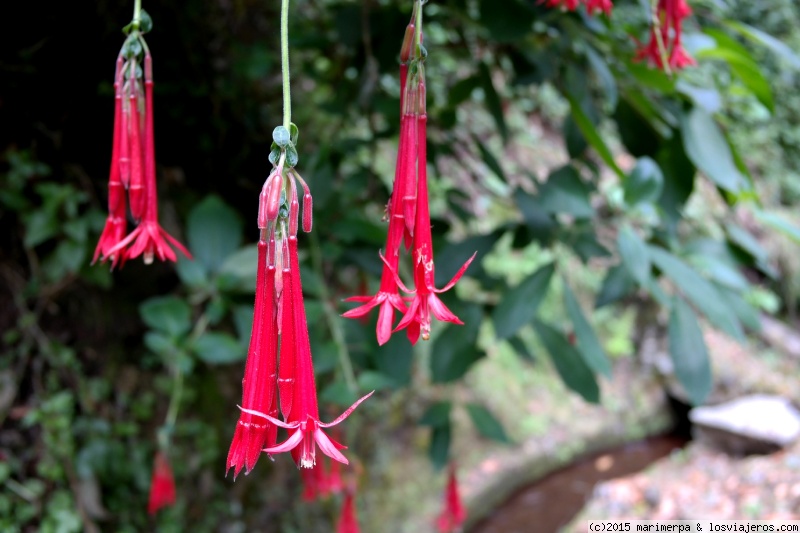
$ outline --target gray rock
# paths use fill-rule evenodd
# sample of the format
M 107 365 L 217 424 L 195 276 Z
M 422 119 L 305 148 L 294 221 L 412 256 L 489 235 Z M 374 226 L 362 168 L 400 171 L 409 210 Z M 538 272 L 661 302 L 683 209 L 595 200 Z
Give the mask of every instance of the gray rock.
M 800 413 L 787 399 L 776 396 L 762 395 L 751 395 L 718 405 L 693 408 L 689 414 L 695 438 L 733 455 L 763 454 L 771 453 L 787 446 L 800 436 Z

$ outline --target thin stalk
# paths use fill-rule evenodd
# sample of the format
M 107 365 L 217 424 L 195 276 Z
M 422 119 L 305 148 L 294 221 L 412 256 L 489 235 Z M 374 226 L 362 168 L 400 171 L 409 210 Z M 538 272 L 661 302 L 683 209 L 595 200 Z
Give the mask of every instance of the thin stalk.
M 175 365 L 175 373 L 172 393 L 164 425 L 171 429 L 174 428 L 179 410 L 180 402 L 182 394 L 183 382 L 183 373 L 177 365 Z
M 135 31 L 139 29 L 141 14 L 141 0 L 134 0 L 134 12 L 132 24 Z
M 289 0 L 282 0 L 281 7 L 281 26 L 280 30 L 281 50 L 281 60 L 283 91 L 283 126 L 288 129 L 291 122 L 291 106 L 290 83 L 289 55 L 288 32 L 288 22 Z
M 420 59 L 422 55 L 421 47 L 422 43 L 422 8 L 423 2 L 422 0 L 418 0 L 417 4 L 415 27 L 415 35 L 414 39 L 416 59 Z
M 351 392 L 356 393 L 358 388 L 354 373 L 352 364 L 338 316 L 331 303 L 330 294 L 325 283 L 320 283 L 320 297 L 326 321 L 327 322 L 337 349 L 340 364 L 348 387 Z M 314 270 L 320 280 L 324 279 L 322 268 L 322 260 L 319 252 L 320 246 L 319 240 L 315 232 L 310 232 L 309 236 L 311 240 L 310 252 L 312 264 Z

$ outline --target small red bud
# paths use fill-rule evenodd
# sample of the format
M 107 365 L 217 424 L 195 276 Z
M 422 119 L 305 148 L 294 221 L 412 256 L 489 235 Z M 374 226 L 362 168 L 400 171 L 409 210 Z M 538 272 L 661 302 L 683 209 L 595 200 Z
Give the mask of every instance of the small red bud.
M 312 197 L 309 193 L 305 193 L 303 197 L 303 216 L 302 225 L 303 231 L 307 233 L 311 232 L 312 226 L 312 206 L 313 202 Z
M 267 206 L 267 216 L 269 220 L 274 220 L 277 218 L 280 206 L 280 199 L 283 182 L 282 169 L 279 167 L 272 177 L 268 187 Z

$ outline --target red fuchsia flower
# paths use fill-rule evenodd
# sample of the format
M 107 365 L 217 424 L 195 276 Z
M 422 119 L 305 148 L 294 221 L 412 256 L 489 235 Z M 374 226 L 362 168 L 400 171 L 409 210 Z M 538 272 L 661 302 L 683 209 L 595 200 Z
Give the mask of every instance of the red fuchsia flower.
M 272 454 L 290 451 L 299 468 L 313 468 L 316 462 L 316 446 L 318 445 L 324 454 L 337 461 L 348 464 L 348 460 L 339 450 L 346 447 L 328 438 L 323 430 L 338 424 L 348 417 L 357 406 L 374 393 L 371 392 L 357 401 L 340 416 L 331 423 L 324 423 L 320 421 L 317 402 L 314 372 L 301 286 L 296 236 L 290 235 L 288 239 L 288 260 L 284 265 L 283 273 L 282 310 L 283 317 L 282 335 L 286 335 L 288 330 L 294 332 L 290 338 L 294 341 L 294 368 L 291 406 L 286 422 L 281 421 L 272 416 L 242 408 L 242 411 L 263 417 L 275 424 L 289 430 L 289 437 L 281 444 L 266 448 L 262 451 Z M 281 342 L 281 357 L 284 352 L 284 343 Z M 285 365 L 282 359 L 280 366 Z
M 290 452 L 300 468 L 313 468 L 316 463 L 316 445 L 327 455 L 338 462 L 349 463 L 340 451 L 344 446 L 330 439 L 323 430 L 338 424 L 348 417 L 357 406 L 373 393 L 365 395 L 331 423 L 320 422 L 313 364 L 302 292 L 297 245 L 299 206 L 296 181 L 304 188 L 302 227 L 309 232 L 311 228 L 311 196 L 306 184 L 294 169 L 289 169 L 284 177 L 285 152 L 275 170 L 266 181 L 260 197 L 258 223 L 263 235 L 269 233 L 271 243 L 279 233 L 280 244 L 275 246 L 276 263 L 280 264 L 281 271 L 274 284 L 280 298 L 273 304 L 281 338 L 277 385 L 281 411 L 285 421 L 278 420 L 276 408 L 269 412 L 240 405 L 242 413 L 287 429 L 290 436 L 284 442 L 276 445 L 268 443 L 262 451 L 270 454 Z M 281 215 L 280 202 L 282 187 L 289 204 L 288 215 Z
M 401 108 L 401 129 L 392 194 L 387 209 L 389 224 L 385 251 L 388 264 L 383 267 L 379 292 L 373 296 L 354 296 L 344 300 L 350 302 L 362 302 L 362 305 L 346 312 L 342 316 L 349 318 L 364 318 L 374 307 L 379 307 L 376 335 L 380 346 L 389 340 L 392 333 L 395 309 L 404 313 L 407 308 L 404 299 L 400 295 L 392 272 L 398 270 L 400 247 L 404 238 L 410 245 L 413 226 L 408 224 L 408 212 L 413 223 L 416 196 L 415 192 L 416 178 L 415 162 L 417 157 L 415 128 L 416 118 L 406 105 L 409 98 L 407 94 L 407 85 L 408 67 L 414 35 L 416 14 L 418 7 L 415 1 L 411 20 L 406 31 L 400 54 Z
M 145 124 L 143 170 L 139 166 L 143 159 L 137 154 L 138 133 L 131 134 L 131 155 L 129 197 L 134 218 L 138 218 L 137 211 L 144 210 L 141 221 L 135 230 L 110 250 L 109 254 L 123 253 L 125 261 L 143 255 L 145 264 L 151 264 L 155 256 L 162 260 L 176 261 L 177 257 L 170 245 L 175 247 L 188 258 L 193 258 L 186 248 L 162 228 L 158 221 L 158 214 L 153 126 L 153 94 L 152 61 L 150 54 L 146 51 L 144 64 L 145 80 Z M 138 100 L 134 97 L 136 80 L 134 75 L 129 81 L 131 116 L 131 132 L 138 132 Z M 142 175 L 144 181 L 140 183 Z
M 682 24 L 684 19 L 690 15 L 692 11 L 686 0 L 659 0 L 656 9 L 655 17 L 658 21 L 658 27 L 651 28 L 649 41 L 647 45 L 641 46 L 636 56 L 636 60 L 646 60 L 659 68 L 679 70 L 688 66 L 696 65 L 696 61 L 688 53 L 682 45 Z
M 342 507 L 337 525 L 337 533 L 359 533 L 360 531 L 356 511 L 354 492 L 353 490 L 347 490 L 342 503 Z
M 123 240 L 127 230 L 126 203 L 123 184 L 121 180 L 120 159 L 121 147 L 123 143 L 122 116 L 122 88 L 123 60 L 121 56 L 117 60 L 114 86 L 115 90 L 115 102 L 114 125 L 111 161 L 108 186 L 109 194 L 108 204 L 109 214 L 102 233 L 95 250 L 92 262 L 93 265 L 102 255 L 103 260 L 110 259 L 112 264 L 112 268 L 124 262 L 124 254 L 111 254 L 110 252 L 119 242 Z
M 278 413 L 277 396 L 277 380 L 278 328 L 275 300 L 275 283 L 276 269 L 273 263 L 275 244 L 273 238 L 268 244 L 263 235 L 258 244 L 258 254 L 256 292 L 253 322 L 243 382 L 242 407 L 268 413 L 276 418 Z M 244 466 L 248 474 L 254 467 L 264 446 L 273 446 L 277 440 L 277 427 L 269 421 L 245 412 L 241 412 L 226 461 L 227 471 L 234 467 L 234 481 Z
M 462 321 L 447 308 L 437 295 L 450 289 L 462 276 L 474 258 L 475 254 L 463 265 L 447 285 L 441 289 L 436 288 L 434 282 L 435 275 L 427 183 L 426 126 L 424 70 L 419 66 L 417 90 L 413 96 L 417 106 L 416 121 L 417 145 L 417 201 L 413 253 L 415 290 L 408 289 L 400 279 L 395 266 L 383 258 L 386 266 L 393 272 L 396 283 L 404 292 L 415 293 L 407 310 L 394 331 L 407 328 L 407 335 L 412 344 L 416 343 L 421 333 L 423 340 L 429 340 L 432 314 L 441 321 L 463 325 Z
M 456 475 L 456 469 L 455 464 L 451 463 L 449 467 L 448 480 L 444 493 L 443 506 L 442 511 L 437 519 L 437 528 L 440 533 L 453 533 L 460 530 L 466 518 L 466 513 L 461 500 Z
M 175 484 L 172 471 L 166 455 L 161 451 L 157 451 L 155 456 L 153 473 L 151 483 L 148 506 L 148 513 L 152 515 L 156 513 L 161 508 L 175 504 L 176 497 Z

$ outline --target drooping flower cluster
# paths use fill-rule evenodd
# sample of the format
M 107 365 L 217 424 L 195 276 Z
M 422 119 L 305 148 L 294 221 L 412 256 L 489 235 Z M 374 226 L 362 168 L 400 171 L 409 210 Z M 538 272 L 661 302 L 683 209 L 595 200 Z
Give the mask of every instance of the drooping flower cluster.
M 148 507 L 148 513 L 152 515 L 162 508 L 167 506 L 174 505 L 176 497 L 175 483 L 172 471 L 167 457 L 165 453 L 160 450 L 156 452 L 149 496 Z
M 646 60 L 661 69 L 669 68 L 675 70 L 679 70 L 688 66 L 696 65 L 696 61 L 688 53 L 682 45 L 682 24 L 684 19 L 690 15 L 692 11 L 686 0 L 659 0 L 656 6 L 654 16 L 654 24 L 650 32 L 649 44 L 641 46 L 636 56 L 636 60 Z
M 610 17 L 613 6 L 612 0 L 541 0 L 547 7 L 554 8 L 558 8 L 570 11 L 576 11 L 579 5 L 585 5 L 587 11 L 589 15 L 593 15 L 596 13 L 602 12 Z
M 164 230 L 158 223 L 153 113 L 153 88 L 152 57 L 142 34 L 147 28 L 140 28 L 136 21 L 118 56 L 114 81 L 115 95 L 115 107 L 111 165 L 109 176 L 109 215 L 93 256 L 93 263 L 100 259 L 104 262 L 110 260 L 112 267 L 121 266 L 128 260 L 142 255 L 146 264 L 152 263 L 153 259 L 176 261 L 177 257 L 171 246 L 175 247 L 187 257 L 192 258 L 184 246 Z M 138 225 L 127 237 L 127 209 Z
M 342 422 L 372 392 L 362 398 L 331 423 L 321 423 L 318 410 L 314 371 L 300 277 L 297 241 L 299 211 L 298 184 L 303 188 L 302 230 L 310 232 L 312 224 L 312 201 L 309 188 L 287 159 L 296 162 L 296 132 L 291 139 L 287 128 L 279 127 L 274 135 L 281 156 L 272 158 L 277 164 L 265 182 L 259 200 L 258 225 L 260 230 L 254 315 L 244 379 L 241 411 L 226 461 L 226 470 L 234 468 L 234 479 L 244 467 L 248 474 L 255 465 L 262 451 L 271 454 L 290 451 L 298 467 L 312 469 L 316 463 L 316 445 L 326 455 L 344 464 L 349 463 L 340 451 L 344 446 L 330 439 L 323 430 Z M 287 428 L 289 436 L 283 443 L 276 444 L 277 427 Z M 278 418 L 279 407 L 283 420 Z
M 466 518 L 466 512 L 463 506 L 461 499 L 456 476 L 456 468 L 454 463 L 451 463 L 448 470 L 448 479 L 444 494 L 442 510 L 436 521 L 437 528 L 440 533 L 453 533 L 459 531 Z
M 467 261 L 444 288 L 438 290 L 434 284 L 434 263 L 429 206 L 427 176 L 427 134 L 426 89 L 424 62 L 426 53 L 422 45 L 421 22 L 422 18 L 420 2 L 415 2 L 411 21 L 407 28 L 400 55 L 401 106 L 400 138 L 392 193 L 387 209 L 389 223 L 385 251 L 381 258 L 384 263 L 379 291 L 373 296 L 354 296 L 345 300 L 363 303 L 358 307 L 348 311 L 342 315 L 348 318 L 361 318 L 378 306 L 377 338 L 380 345 L 387 342 L 393 332 L 405 329 L 412 344 L 421 336 L 426 341 L 430 336 L 431 314 L 441 321 L 463 324 L 436 295 L 450 289 L 462 276 L 474 257 Z M 411 250 L 415 289 L 406 288 L 398 274 L 401 246 Z M 394 310 L 404 314 L 393 330 Z M 414 297 L 401 297 L 398 288 Z

